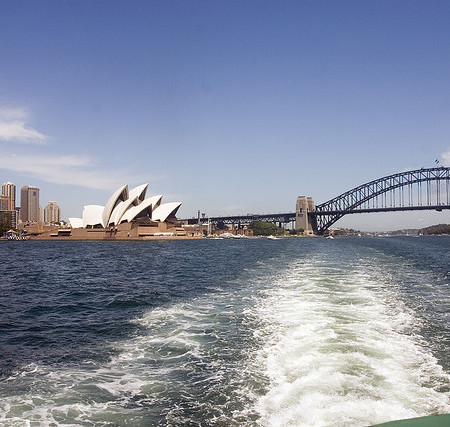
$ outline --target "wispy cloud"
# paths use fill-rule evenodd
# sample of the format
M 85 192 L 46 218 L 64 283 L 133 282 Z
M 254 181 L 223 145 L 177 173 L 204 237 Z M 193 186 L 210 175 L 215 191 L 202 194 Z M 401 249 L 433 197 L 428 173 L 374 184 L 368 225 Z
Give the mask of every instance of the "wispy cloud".
M 26 123 L 29 117 L 28 113 L 23 109 L 17 108 L 15 109 L 0 109 L 0 140 L 24 144 L 42 144 L 46 142 L 48 138 L 47 136 L 28 126 Z
M 0 164 L 0 169 L 3 169 L 20 173 L 43 181 L 65 185 L 76 185 L 88 188 L 104 190 L 110 191 L 132 180 L 139 181 L 139 177 L 133 177 L 117 171 L 113 174 L 109 171 L 102 170 L 95 167 L 90 158 L 81 156 L 69 155 L 48 155 L 22 154 L 4 153 L 0 152 L 0 157 L 2 161 Z
M 443 165 L 446 166 L 450 166 L 450 151 L 448 151 L 446 152 L 441 154 L 442 160 Z

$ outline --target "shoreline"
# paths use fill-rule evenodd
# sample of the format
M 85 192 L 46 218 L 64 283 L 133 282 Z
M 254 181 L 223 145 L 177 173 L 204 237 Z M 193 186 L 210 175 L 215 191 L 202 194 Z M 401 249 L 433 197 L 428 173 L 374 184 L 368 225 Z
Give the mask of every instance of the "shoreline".
M 94 242 L 103 241 L 110 241 L 108 242 L 116 241 L 120 242 L 129 241 L 172 241 L 200 240 L 204 238 L 200 236 L 157 236 L 135 237 L 118 238 L 114 237 L 96 238 L 83 238 L 60 236 L 62 237 L 41 237 L 35 236 L 27 239 L 20 240 L 16 240 L 0 239 L 0 241 L 5 242 L 15 242 L 38 241 L 96 241 Z

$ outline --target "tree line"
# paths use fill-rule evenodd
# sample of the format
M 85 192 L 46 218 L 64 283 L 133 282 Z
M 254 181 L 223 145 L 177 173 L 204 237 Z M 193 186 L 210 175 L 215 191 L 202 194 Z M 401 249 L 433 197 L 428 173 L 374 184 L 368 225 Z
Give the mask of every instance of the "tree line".
M 437 224 L 439 225 L 435 225 L 424 228 L 420 230 L 420 234 L 427 235 L 446 234 L 450 234 L 450 224 Z

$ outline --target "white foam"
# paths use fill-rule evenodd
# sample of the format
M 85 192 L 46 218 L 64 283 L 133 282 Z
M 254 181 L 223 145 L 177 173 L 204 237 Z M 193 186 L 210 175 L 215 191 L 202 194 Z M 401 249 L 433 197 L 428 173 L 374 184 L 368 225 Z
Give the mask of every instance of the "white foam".
M 0 423 L 11 423 L 13 419 L 21 423 L 37 422 L 69 425 L 84 422 L 105 422 L 109 421 L 118 424 L 127 417 L 139 416 L 140 402 L 151 408 L 152 404 L 166 407 L 166 422 L 178 423 L 184 416 L 180 408 L 163 406 L 177 395 L 185 399 L 195 401 L 195 395 L 190 396 L 191 390 L 212 390 L 220 395 L 219 386 L 224 380 L 226 367 L 222 366 L 215 345 L 221 338 L 220 327 L 227 329 L 227 318 L 233 316 L 233 307 L 226 292 L 215 295 L 213 303 L 209 297 L 201 298 L 150 311 L 134 321 L 148 331 L 117 345 L 118 354 L 107 363 L 100 366 L 53 370 L 35 365 L 26 367 L 9 381 L 13 382 L 19 379 L 29 382 L 37 398 L 33 402 L 28 393 L 21 396 L 6 398 L 0 405 Z M 225 419 L 224 410 L 230 397 L 224 393 L 222 397 L 223 408 L 212 409 L 208 400 L 196 403 L 205 410 L 209 407 L 210 416 Z
M 389 420 L 450 411 L 449 395 L 438 391 L 439 387 L 449 382 L 449 378 L 418 337 L 410 334 L 418 320 L 395 296 L 395 290 L 391 290 L 367 273 L 367 266 L 363 265 L 347 274 L 345 268 L 320 270 L 320 263 L 305 265 L 298 263 L 267 292 L 267 297 L 260 302 L 257 313 L 263 328 L 268 328 L 270 339 L 258 354 L 257 363 L 263 366 L 271 382 L 268 392 L 257 403 L 262 425 L 366 425 Z
M 417 334 L 418 317 L 397 299 L 395 284 L 389 282 L 390 272 L 379 268 L 379 259 L 372 263 L 362 256 L 355 266 L 331 265 L 327 259 L 317 256 L 306 261 L 293 263 L 287 271 L 283 264 L 261 262 L 255 270 L 246 270 L 241 277 L 210 294 L 151 310 L 133 321 L 140 327 L 140 334 L 116 344 L 117 355 L 108 362 L 98 366 L 67 367 L 58 369 L 31 364 L 9 379 L 8 385 L 21 384 L 27 392 L 10 396 L 0 402 L 0 422 L 6 425 L 53 424 L 73 425 L 102 423 L 119 425 L 132 420 L 143 423 L 139 413 L 142 408 L 150 412 L 156 407 L 155 420 L 171 425 L 189 423 L 189 410 L 194 411 L 205 424 L 276 425 L 365 425 L 394 419 L 449 411 L 448 394 L 438 389 L 450 380 Z

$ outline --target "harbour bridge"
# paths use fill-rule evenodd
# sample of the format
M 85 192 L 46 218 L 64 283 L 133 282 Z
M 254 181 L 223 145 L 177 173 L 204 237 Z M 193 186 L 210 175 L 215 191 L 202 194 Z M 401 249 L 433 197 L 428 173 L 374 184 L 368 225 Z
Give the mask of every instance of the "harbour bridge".
M 430 210 L 442 211 L 450 208 L 450 167 L 432 167 L 398 173 L 374 180 L 354 188 L 324 203 L 315 206 L 311 198 L 299 206 L 298 201 L 296 212 L 258 215 L 251 214 L 240 216 L 221 216 L 208 218 L 209 222 L 216 225 L 221 223 L 229 225 L 239 226 L 246 225 L 253 221 L 264 221 L 276 223 L 280 225 L 295 222 L 295 227 L 310 230 L 315 234 L 321 235 L 337 221 L 347 214 L 379 212 Z M 200 222 L 200 217 L 181 221 L 193 224 Z

